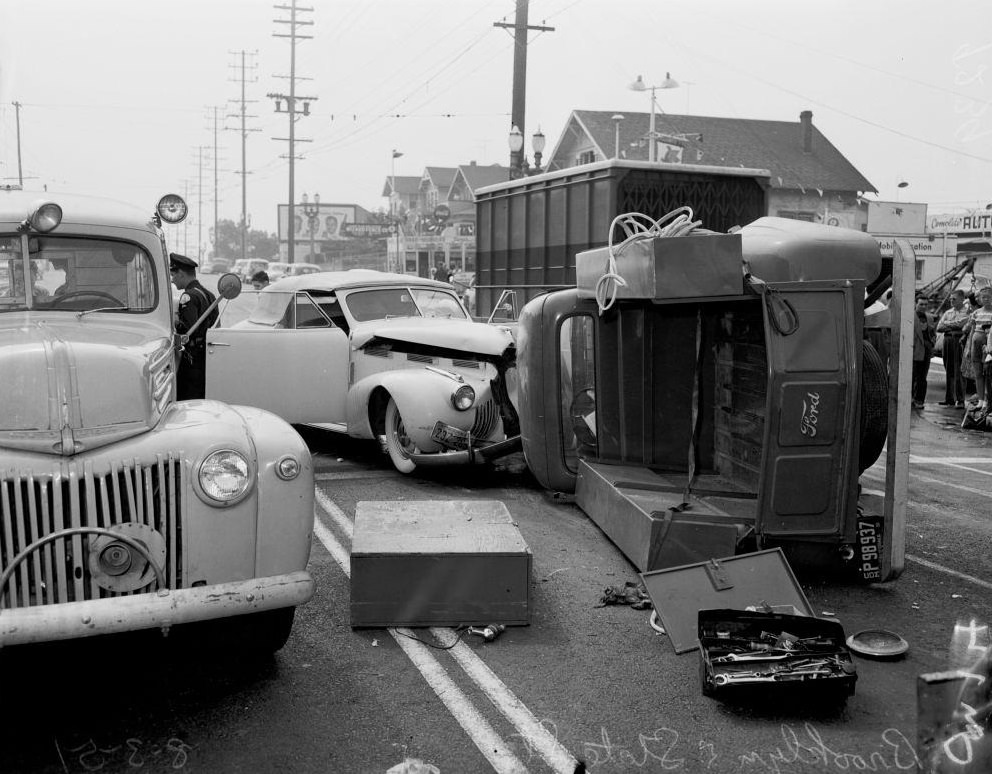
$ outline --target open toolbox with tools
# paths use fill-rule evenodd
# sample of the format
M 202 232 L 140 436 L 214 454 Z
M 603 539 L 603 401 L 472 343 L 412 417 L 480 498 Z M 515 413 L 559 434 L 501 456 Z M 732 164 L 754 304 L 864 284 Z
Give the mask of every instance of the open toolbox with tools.
M 702 686 L 704 695 L 717 696 L 741 686 L 761 687 L 795 685 L 801 684 L 810 689 L 827 689 L 844 697 L 853 695 L 857 678 L 856 668 L 841 625 L 834 621 L 810 616 L 734 609 L 709 609 L 698 611 L 698 634 Z

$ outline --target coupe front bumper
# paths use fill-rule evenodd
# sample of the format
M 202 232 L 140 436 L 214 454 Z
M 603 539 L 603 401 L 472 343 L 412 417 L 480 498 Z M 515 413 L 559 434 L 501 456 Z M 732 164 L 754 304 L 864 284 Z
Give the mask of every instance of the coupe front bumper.
M 210 620 L 304 604 L 314 595 L 315 583 L 307 571 L 192 588 L 169 589 L 143 594 L 33 607 L 0 610 L 0 647 L 79 638 Z

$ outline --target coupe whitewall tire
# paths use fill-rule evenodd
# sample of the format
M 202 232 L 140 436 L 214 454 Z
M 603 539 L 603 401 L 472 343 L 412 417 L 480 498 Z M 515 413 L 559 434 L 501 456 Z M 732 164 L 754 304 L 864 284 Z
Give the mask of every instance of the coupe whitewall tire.
M 401 415 L 395 401 L 390 397 L 385 414 L 385 436 L 387 452 L 395 468 L 400 472 L 406 474 L 412 473 L 417 465 L 410 459 L 410 455 L 419 451 L 411 439 L 407 436 Z

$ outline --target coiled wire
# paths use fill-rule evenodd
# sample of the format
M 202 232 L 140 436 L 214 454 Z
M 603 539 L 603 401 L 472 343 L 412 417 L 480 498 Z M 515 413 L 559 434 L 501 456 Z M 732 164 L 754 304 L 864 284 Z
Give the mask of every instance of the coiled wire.
M 692 208 L 688 206 L 683 206 L 671 211 L 656 220 L 642 213 L 634 212 L 623 213 L 615 217 L 610 226 L 608 238 L 608 257 L 607 270 L 598 280 L 595 287 L 595 296 L 600 316 L 615 304 L 618 289 L 628 285 L 618 272 L 616 259 L 629 245 L 635 242 L 661 237 L 677 237 L 689 235 L 698 229 L 702 221 L 693 220 L 694 216 Z M 614 245 L 614 234 L 619 226 L 626 237 L 620 242 Z M 700 233 L 715 233 L 701 228 Z

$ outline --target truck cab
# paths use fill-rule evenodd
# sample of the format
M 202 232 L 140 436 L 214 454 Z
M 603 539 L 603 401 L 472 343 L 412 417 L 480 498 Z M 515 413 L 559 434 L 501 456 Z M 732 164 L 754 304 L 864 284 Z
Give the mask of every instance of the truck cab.
M 883 541 L 899 540 L 900 526 L 861 490 L 860 475 L 877 461 L 888 438 L 889 380 L 885 363 L 864 336 L 864 289 L 877 278 L 882 264 L 877 245 L 869 234 L 763 216 L 733 233 L 643 238 L 617 252 L 612 245 L 580 252 L 575 259 L 576 287 L 540 295 L 524 306 L 517 329 L 521 432 L 524 455 L 535 477 L 547 488 L 569 494 L 642 573 L 777 546 L 797 568 L 876 581 L 898 576 L 901 563 L 882 560 Z
M 0 494 L 0 647 L 191 623 L 228 618 L 233 628 L 249 629 L 243 645 L 275 651 L 289 636 L 295 608 L 313 596 L 313 581 L 306 569 L 313 526 L 313 472 L 309 450 L 291 426 L 268 412 L 208 400 L 176 401 L 176 355 L 167 250 L 162 224 L 185 212 L 174 197 L 163 199 L 156 213 L 96 198 L 5 190 L 0 191 Z

